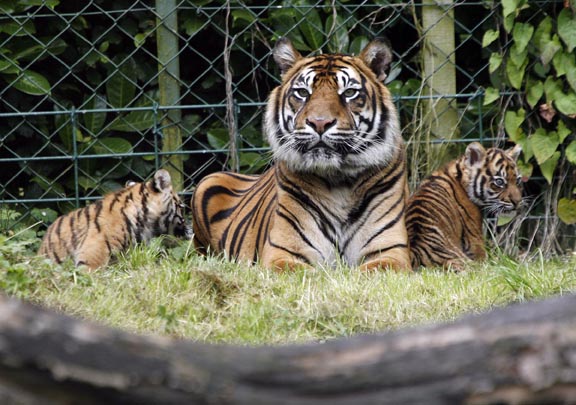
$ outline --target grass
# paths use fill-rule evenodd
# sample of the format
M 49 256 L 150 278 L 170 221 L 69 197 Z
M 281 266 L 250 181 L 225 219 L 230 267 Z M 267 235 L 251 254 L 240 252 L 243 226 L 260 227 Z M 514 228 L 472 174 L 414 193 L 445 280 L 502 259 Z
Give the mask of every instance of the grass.
M 335 269 L 318 268 L 310 271 L 277 273 L 254 266 L 244 266 L 213 257 L 197 256 L 186 241 L 168 248 L 158 239 L 148 246 L 138 246 L 123 255 L 109 268 L 93 272 L 74 268 L 69 262 L 62 266 L 55 266 L 33 255 L 35 241 L 0 241 L 0 288 L 8 293 L 78 317 L 141 333 L 161 334 L 207 342 L 250 344 L 269 344 L 310 341 L 319 341 L 362 333 L 369 333 L 434 322 L 452 320 L 467 313 L 478 313 L 513 302 L 565 293 L 576 289 L 576 258 L 566 258 L 546 261 L 540 258 L 526 263 L 520 263 L 504 256 L 492 257 L 486 262 L 473 265 L 464 273 L 450 273 L 439 270 L 426 270 L 409 274 L 386 272 L 362 272 L 342 266 Z

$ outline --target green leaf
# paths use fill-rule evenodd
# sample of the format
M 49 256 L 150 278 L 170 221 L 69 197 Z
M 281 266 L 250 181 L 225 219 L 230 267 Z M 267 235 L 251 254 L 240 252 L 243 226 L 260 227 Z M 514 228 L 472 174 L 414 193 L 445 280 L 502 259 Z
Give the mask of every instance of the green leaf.
M 565 198 L 561 198 L 558 202 L 557 211 L 558 217 L 566 224 L 570 225 L 576 223 L 576 200 L 569 199 Z
M 555 152 L 550 159 L 549 159 L 545 162 L 541 164 L 540 163 L 540 167 L 542 174 L 550 185 L 552 182 L 554 172 L 557 166 L 557 163 L 560 157 L 560 152 Z
M 39 186 L 45 191 L 48 191 L 49 196 L 57 195 L 64 196 L 65 194 L 64 187 L 60 184 L 56 182 L 49 181 L 49 180 L 39 176 L 34 176 L 30 181 L 35 183 Z
M 534 32 L 534 28 L 532 25 L 525 23 L 517 23 L 514 27 L 513 32 L 513 36 L 515 43 L 518 52 L 522 52 L 526 50 L 528 44 Z
M 0 0 L 0 14 L 11 14 L 15 12 L 17 7 L 16 2 L 15 0 Z
M 295 17 L 297 24 L 299 30 L 302 34 L 307 43 L 312 50 L 317 50 L 321 49 L 324 38 L 323 27 L 324 29 L 318 10 L 307 0 L 297 0 L 289 2 L 295 11 Z
M 482 41 L 482 47 L 484 48 L 488 46 L 496 40 L 499 36 L 499 32 L 495 30 L 489 29 L 484 33 Z
M 512 87 L 518 90 L 522 87 L 522 83 L 528 62 L 527 58 L 521 66 L 517 65 L 511 60 L 509 60 L 506 66 L 506 75 Z
M 502 55 L 497 53 L 492 53 L 489 60 L 489 73 L 493 73 L 501 66 L 503 59 Z
M 501 1 L 503 12 L 503 16 L 506 17 L 512 14 L 514 14 L 515 15 L 517 11 L 517 7 L 519 2 L 516 0 L 503 0 Z
M 86 129 L 90 135 L 97 135 L 102 129 L 104 125 L 106 118 L 106 112 L 104 111 L 97 112 L 85 113 L 83 119 Z M 101 110 L 106 108 L 106 101 L 104 97 L 97 94 L 93 94 L 87 102 L 83 103 L 85 108 L 91 110 Z
M 486 87 L 484 98 L 483 105 L 490 105 L 500 97 L 500 94 L 498 89 L 492 87 L 488 87 L 487 89 Z
M 121 138 L 113 137 L 108 137 L 99 140 L 93 147 L 94 154 L 124 154 L 128 153 L 132 150 L 132 146 L 130 142 L 125 139 Z
M 562 51 L 558 51 L 554 56 L 552 63 L 556 71 L 556 77 L 560 77 L 565 75 L 568 67 L 570 64 L 570 59 L 575 56 Z
M 562 120 L 558 121 L 557 132 L 559 139 L 559 143 L 563 143 L 567 136 L 571 134 L 572 132 L 569 128 L 568 129 Z
M 575 59 L 576 55 L 572 54 L 570 54 L 566 59 L 565 57 L 564 61 L 566 72 L 566 79 L 572 89 L 572 90 L 576 91 L 576 61 Z
M 29 70 L 24 70 L 19 75 L 12 78 L 13 81 L 8 86 L 12 86 L 22 92 L 31 95 L 46 95 L 50 94 L 51 86 L 47 79 L 42 75 L 36 72 Z M 6 77 L 13 77 L 11 75 Z
M 525 182 L 532 176 L 533 169 L 533 165 L 522 160 L 517 160 L 517 165 L 519 172 L 522 177 L 522 181 Z
M 349 53 L 355 55 L 359 55 L 361 52 L 366 46 L 370 41 L 366 36 L 356 36 L 352 41 L 349 47 Z
M 136 93 L 136 88 L 134 70 L 129 67 L 127 63 L 111 75 L 106 84 L 107 98 L 108 102 L 115 108 L 121 108 L 125 107 L 132 102 Z
M 135 48 L 138 48 L 145 44 L 146 40 L 148 36 L 148 33 L 139 33 L 134 36 L 134 44 Z
M 509 56 L 510 60 L 514 63 L 515 66 L 522 66 L 525 62 L 528 54 L 528 50 L 524 49 L 520 52 L 516 44 L 514 44 L 510 49 Z
M 558 35 L 555 34 L 551 36 L 553 24 L 551 18 L 548 16 L 542 20 L 535 32 L 534 37 L 534 42 L 540 53 L 540 59 L 543 65 L 547 65 L 553 58 L 557 51 L 562 48 Z
M 345 22 L 341 14 L 337 14 L 335 20 L 333 14 L 330 14 L 326 20 L 325 28 L 325 32 L 329 35 L 328 50 L 334 53 L 345 53 L 348 51 L 349 43 L 349 39 L 348 30 L 345 24 Z
M 0 60 L 0 73 L 7 74 L 17 74 L 20 70 L 19 66 L 17 61 L 7 60 Z
M 522 132 L 521 125 L 525 119 L 525 109 L 520 109 L 517 111 L 506 111 L 505 116 L 504 123 L 505 129 L 509 137 L 514 143 L 518 143 L 518 139 Z
M 529 80 L 526 87 L 526 99 L 528 104 L 532 109 L 536 105 L 541 98 L 544 92 L 544 86 L 542 82 L 538 80 L 534 81 L 533 80 Z
M 576 93 L 570 89 L 567 93 L 563 93 L 561 97 L 556 98 L 554 104 L 557 110 L 564 114 L 568 116 L 572 116 L 576 114 Z
M 576 140 L 573 140 L 566 148 L 565 152 L 566 158 L 569 162 L 575 165 L 576 165 Z
M 136 111 L 132 111 L 126 115 L 118 117 L 112 121 L 108 127 L 108 130 L 112 130 L 124 132 L 139 132 L 147 130 L 153 127 L 155 122 L 154 110 L 138 110 Z
M 293 29 L 296 25 L 295 16 L 295 8 L 281 8 L 283 9 L 273 10 L 271 16 L 272 24 L 278 36 L 287 36 L 291 41 L 296 49 L 303 50 L 310 50 L 303 37 L 300 31 Z
M 78 185 L 85 191 L 89 190 L 94 189 L 98 186 L 98 184 L 97 180 L 91 178 L 86 176 L 79 176 L 78 179 Z
M 514 26 L 515 22 L 515 18 L 516 18 L 515 14 L 511 14 L 505 17 L 504 18 L 503 25 L 506 32 L 509 33 L 511 32 Z
M 562 94 L 562 85 L 560 81 L 556 81 L 552 76 L 549 76 L 546 80 L 544 84 L 544 90 L 546 97 L 547 101 L 551 101 L 555 100 L 558 96 Z
M 195 16 L 189 16 L 182 24 L 182 26 L 185 31 L 187 36 L 194 36 L 203 29 L 206 24 L 206 21 L 194 15 Z M 234 16 L 234 11 L 233 14 Z
M 556 151 L 560 143 L 556 132 L 551 132 L 547 133 L 545 129 L 539 127 L 529 138 L 530 143 L 536 159 L 540 166 L 545 162 L 551 158 Z
M 48 208 L 35 208 L 31 210 L 31 215 L 35 220 L 40 221 L 41 221 L 46 224 L 50 224 L 56 220 L 58 216 L 58 212 L 52 209 Z
M 536 29 L 534 35 L 534 42 L 537 48 L 541 50 L 545 43 L 550 40 L 552 30 L 553 22 L 550 16 L 546 16 L 540 23 Z
M 243 25 L 248 25 L 256 21 L 257 21 L 257 17 L 251 10 L 247 8 L 245 9 L 241 9 L 233 10 L 231 13 L 233 20 L 234 27 L 238 27 L 239 26 L 238 22 L 242 22 L 245 24 Z
M 214 128 L 207 131 L 207 138 L 209 143 L 211 147 L 217 150 L 224 149 L 228 148 L 229 140 L 229 131 L 224 128 Z
M 567 50 L 570 54 L 576 46 L 576 19 L 574 14 L 570 8 L 565 8 L 559 13 L 557 21 L 558 29 L 558 33 L 564 42 L 567 46 Z
M 67 151 L 72 151 L 73 141 L 73 136 L 72 129 L 71 118 L 69 114 L 56 114 L 54 119 L 55 123 L 55 128 L 63 144 Z
M 521 145 L 522 149 L 522 153 L 525 162 L 528 162 L 534 155 L 531 144 L 528 137 L 527 137 L 522 131 L 520 135 L 519 135 L 516 143 Z
M 3 22 L 0 26 L 0 31 L 5 33 L 12 37 L 33 36 L 36 32 L 34 24 L 32 20 L 27 20 L 22 24 L 18 22 L 14 21 Z

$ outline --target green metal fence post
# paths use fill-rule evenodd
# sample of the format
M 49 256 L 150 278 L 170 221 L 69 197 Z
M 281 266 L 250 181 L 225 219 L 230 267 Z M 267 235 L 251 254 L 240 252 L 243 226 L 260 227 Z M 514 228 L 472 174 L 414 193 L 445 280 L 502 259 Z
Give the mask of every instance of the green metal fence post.
M 157 22 L 157 45 L 159 77 L 160 106 L 176 106 L 180 101 L 180 89 L 179 84 L 180 80 L 179 59 L 177 9 L 175 0 L 156 0 L 155 4 L 158 17 Z M 167 110 L 162 123 L 163 143 L 162 152 L 171 152 L 181 149 L 182 143 L 182 137 L 179 125 L 181 118 L 181 111 L 177 109 Z M 166 169 L 170 172 L 175 189 L 179 191 L 183 189 L 183 164 L 182 155 L 175 154 L 173 155 L 164 155 L 164 160 L 167 164 Z

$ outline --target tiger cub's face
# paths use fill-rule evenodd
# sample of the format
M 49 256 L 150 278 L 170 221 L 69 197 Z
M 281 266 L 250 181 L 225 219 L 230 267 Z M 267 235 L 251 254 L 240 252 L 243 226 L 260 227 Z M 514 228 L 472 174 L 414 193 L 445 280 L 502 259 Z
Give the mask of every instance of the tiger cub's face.
M 308 172 L 320 175 L 336 175 L 353 176 L 367 168 L 386 165 L 401 146 L 401 138 L 396 110 L 388 90 L 383 84 L 392 55 L 388 45 L 382 40 L 373 40 L 358 57 L 335 54 L 328 54 L 303 58 L 287 39 L 280 39 L 274 50 L 274 57 L 282 73 L 282 84 L 271 93 L 267 107 L 265 122 L 266 135 L 273 150 L 275 159 L 286 163 L 289 168 L 298 172 Z
M 468 185 L 467 192 L 470 198 L 475 204 L 491 214 L 506 214 L 513 213 L 520 208 L 522 201 L 521 179 L 516 162 L 522 148 L 518 144 L 513 148 L 506 150 L 495 148 L 484 149 L 481 144 L 475 142 L 468 145 L 463 160 L 467 168 Z
M 146 210 L 149 218 L 153 223 L 153 236 L 157 236 L 165 234 L 169 234 L 190 239 L 192 231 L 190 227 L 186 222 L 184 216 L 184 205 L 177 193 L 173 189 L 169 173 L 164 168 L 157 171 L 152 179 L 144 184 L 147 192 L 146 195 L 147 205 Z M 128 186 L 138 186 L 138 183 L 132 183 Z

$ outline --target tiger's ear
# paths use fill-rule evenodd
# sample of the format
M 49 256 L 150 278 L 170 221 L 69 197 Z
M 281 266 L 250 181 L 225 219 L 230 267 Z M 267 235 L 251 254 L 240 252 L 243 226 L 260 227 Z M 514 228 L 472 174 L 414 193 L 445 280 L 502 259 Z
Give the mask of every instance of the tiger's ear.
M 473 142 L 467 146 L 465 154 L 466 161 L 470 167 L 476 165 L 484 159 L 486 152 L 484 148 L 481 144 L 477 142 Z
M 517 160 L 519 156 L 522 151 L 522 148 L 520 144 L 516 144 L 515 146 L 511 148 L 506 150 L 505 152 L 509 157 L 515 161 Z
M 153 181 L 153 186 L 156 191 L 159 192 L 170 190 L 172 186 L 171 183 L 171 177 L 168 171 L 164 170 L 165 169 L 160 169 L 155 173 Z
M 362 51 L 359 56 L 376 75 L 379 81 L 383 81 L 386 79 L 389 66 L 392 60 L 392 52 L 389 44 L 387 40 L 379 36 L 369 43 Z
M 276 63 L 280 69 L 282 76 L 295 64 L 295 62 L 302 58 L 301 54 L 296 50 L 289 39 L 285 37 L 281 37 L 277 42 L 274 48 L 273 52 L 273 56 Z

